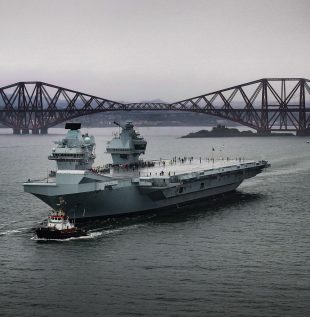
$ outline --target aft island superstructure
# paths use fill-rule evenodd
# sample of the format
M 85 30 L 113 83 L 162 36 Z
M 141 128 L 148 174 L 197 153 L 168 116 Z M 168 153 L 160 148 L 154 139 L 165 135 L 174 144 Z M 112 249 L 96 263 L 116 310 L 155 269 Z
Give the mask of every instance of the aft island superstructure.
M 95 144 L 93 137 L 80 135 L 79 124 L 69 124 L 67 136 L 59 143 L 57 149 L 53 149 L 49 159 L 56 160 L 58 168 L 54 177 L 48 181 L 29 181 L 24 184 L 24 190 L 34 195 L 55 209 L 61 197 L 66 203 L 66 214 L 77 220 L 81 220 L 141 212 L 157 211 L 182 207 L 200 200 L 206 200 L 210 197 L 235 190 L 245 179 L 253 177 L 269 166 L 268 161 L 239 161 L 223 160 L 219 162 L 209 159 L 179 158 L 175 157 L 169 160 L 162 159 L 146 162 L 139 159 L 140 155 L 145 153 L 147 142 L 134 129 L 132 122 L 127 122 L 121 126 L 122 132 L 107 144 L 107 152 L 111 154 L 113 163 L 103 172 L 92 167 L 95 156 L 93 151 Z M 68 142 L 74 133 L 74 140 L 80 140 L 80 142 Z

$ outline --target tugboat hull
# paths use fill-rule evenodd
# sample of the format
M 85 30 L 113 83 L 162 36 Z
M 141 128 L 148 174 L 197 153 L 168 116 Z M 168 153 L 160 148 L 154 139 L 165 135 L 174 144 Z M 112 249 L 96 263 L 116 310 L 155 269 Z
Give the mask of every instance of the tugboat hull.
M 36 233 L 37 237 L 41 239 L 45 239 L 62 240 L 71 238 L 76 237 L 86 236 L 87 232 L 81 229 L 77 228 L 60 230 L 41 227 L 43 228 L 38 228 L 36 229 Z

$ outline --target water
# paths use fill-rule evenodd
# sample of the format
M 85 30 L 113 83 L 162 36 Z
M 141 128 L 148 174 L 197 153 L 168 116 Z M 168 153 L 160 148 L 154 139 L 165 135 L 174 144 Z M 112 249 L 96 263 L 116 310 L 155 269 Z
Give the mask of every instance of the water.
M 45 177 L 48 171 L 55 166 L 47 160 L 53 141 L 61 137 L 63 129 L 52 129 L 48 136 L 17 136 L 6 134 L 9 130 L 1 130 L 0 141 L 1 164 L 0 169 L 0 316 L 230 316 L 310 316 L 310 231 L 309 182 L 310 172 L 310 145 L 306 143 L 307 138 L 278 137 L 264 138 L 184 139 L 178 137 L 199 128 L 139 128 L 140 132 L 148 141 L 147 159 L 189 155 L 196 157 L 211 156 L 212 147 L 216 148 L 215 157 L 244 157 L 248 159 L 268 159 L 272 165 L 270 169 L 254 178 L 243 183 L 237 193 L 185 212 L 142 216 L 108 220 L 92 228 L 91 237 L 61 242 L 39 242 L 34 239 L 34 227 L 47 216 L 48 207 L 31 195 L 23 193 L 22 182 L 30 178 Z M 96 135 L 97 149 L 97 164 L 107 163 L 108 157 L 104 153 L 105 143 L 117 129 L 106 128 L 87 130 Z

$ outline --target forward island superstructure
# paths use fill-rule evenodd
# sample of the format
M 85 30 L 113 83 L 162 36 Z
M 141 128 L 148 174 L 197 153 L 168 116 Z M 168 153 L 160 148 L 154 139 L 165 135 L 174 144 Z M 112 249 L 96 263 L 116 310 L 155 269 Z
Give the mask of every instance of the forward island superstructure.
M 258 161 L 228 160 L 216 162 L 212 159 L 174 158 L 167 160 L 162 159 L 146 162 L 139 159 L 140 155 L 145 153 L 147 143 L 134 129 L 132 122 L 127 122 L 123 125 L 119 125 L 122 129 L 120 135 L 115 137 L 107 144 L 107 152 L 111 154 L 113 163 L 103 172 L 97 172 L 103 169 L 92 168 L 95 155 L 93 151 L 95 146 L 94 137 L 82 136 L 79 130 L 80 126 L 72 123 L 66 126 L 69 130 L 66 137 L 58 144 L 57 150 L 53 148 L 52 155 L 48 158 L 56 160 L 58 168 L 53 179 L 38 181 L 29 181 L 24 184 L 24 190 L 34 195 L 55 209 L 60 198 L 65 200 L 66 215 L 79 221 L 103 217 L 142 212 L 157 211 L 178 208 L 202 200 L 206 200 L 210 197 L 235 190 L 245 179 L 253 177 L 269 166 L 268 162 L 263 160 Z M 74 133 L 73 139 L 83 141 L 70 143 L 69 140 Z
M 57 163 L 57 170 L 84 170 L 91 169 L 92 166 L 96 157 L 94 152 L 95 146 L 95 140 L 93 136 L 89 136 L 88 134 L 82 135 L 79 130 L 81 127 L 81 123 L 66 123 L 65 129 L 69 130 L 66 135 L 63 139 L 59 141 L 55 141 L 57 147 L 52 149 L 52 154 L 47 158 L 50 160 L 55 160 Z

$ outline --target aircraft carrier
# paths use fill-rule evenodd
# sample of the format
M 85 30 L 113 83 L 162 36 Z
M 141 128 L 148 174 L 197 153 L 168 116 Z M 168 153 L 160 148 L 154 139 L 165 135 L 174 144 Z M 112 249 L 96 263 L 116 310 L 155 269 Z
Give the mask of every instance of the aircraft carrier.
M 107 145 L 107 151 L 112 157 L 112 163 L 104 167 L 94 168 L 93 164 L 95 159 L 95 141 L 94 136 L 82 135 L 80 131 L 81 123 L 67 123 L 65 128 L 69 130 L 62 140 L 55 142 L 57 146 L 52 149 L 52 153 L 48 158 L 57 162 L 57 170 L 47 179 L 36 181 L 29 180 L 23 184 L 25 192 L 33 194 L 55 210 L 61 198 L 65 201 L 66 214 L 78 221 L 89 220 L 96 218 L 179 208 L 202 200 L 206 200 L 210 197 L 235 190 L 244 180 L 255 176 L 270 165 L 266 160 L 252 161 L 246 161 L 241 159 L 216 161 L 212 158 L 174 157 L 170 159 L 160 159 L 152 161 L 143 161 L 138 157 L 145 153 L 147 142 L 134 129 L 133 123 L 129 121 L 122 125 L 116 123 L 122 128 L 121 133 L 113 138 Z

